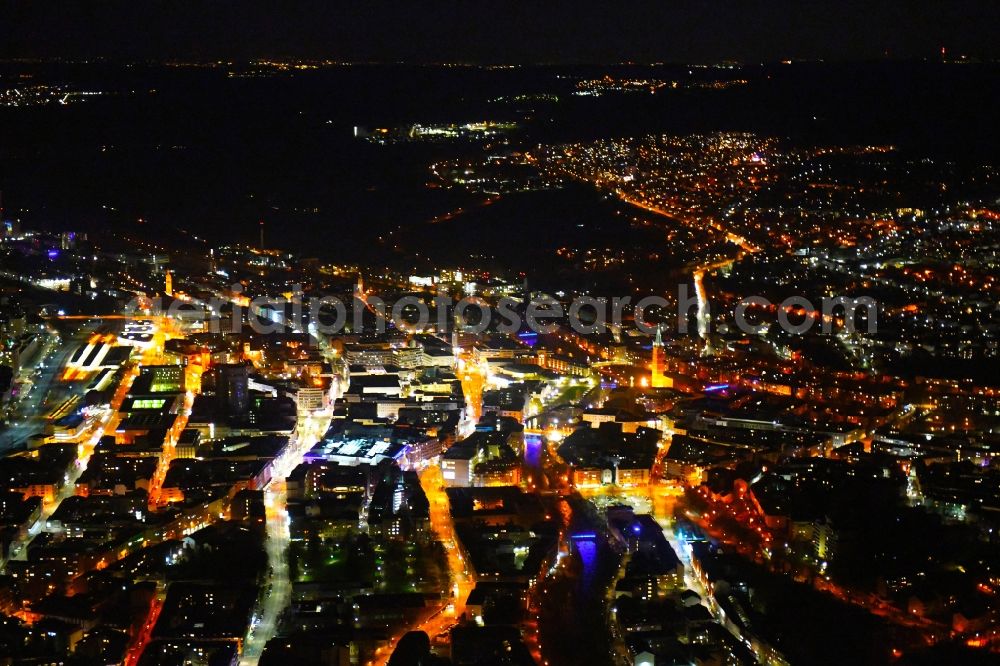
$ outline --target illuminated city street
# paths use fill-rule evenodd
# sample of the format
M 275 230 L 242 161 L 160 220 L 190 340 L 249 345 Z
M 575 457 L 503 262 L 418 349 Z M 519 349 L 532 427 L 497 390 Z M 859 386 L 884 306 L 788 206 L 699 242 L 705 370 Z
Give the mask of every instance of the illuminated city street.
M 287 494 L 285 478 L 301 461 L 302 457 L 322 436 L 329 425 L 330 414 L 307 413 L 300 416 L 295 437 L 290 441 L 281 455 L 274 463 L 274 472 L 271 481 L 265 490 L 266 528 L 265 546 L 267 553 L 269 570 L 258 622 L 251 629 L 244 646 L 240 663 L 244 665 L 256 666 L 268 641 L 275 636 L 281 616 L 289 606 L 291 599 L 291 582 L 289 576 L 288 552 L 289 542 L 288 516 L 286 508 Z

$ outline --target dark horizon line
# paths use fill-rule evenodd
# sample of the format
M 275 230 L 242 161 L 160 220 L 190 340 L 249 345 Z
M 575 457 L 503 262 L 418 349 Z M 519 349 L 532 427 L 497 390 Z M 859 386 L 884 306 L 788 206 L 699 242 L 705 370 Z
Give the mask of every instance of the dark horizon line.
M 824 58 L 792 57 L 769 60 L 720 59 L 709 61 L 587 61 L 583 60 L 518 62 L 514 61 L 438 60 L 346 59 L 281 55 L 265 55 L 243 58 L 208 58 L 164 57 L 130 58 L 111 56 L 42 56 L 0 57 L 0 64 L 95 64 L 102 63 L 124 65 L 246 65 L 270 62 L 316 64 L 335 66 L 392 66 L 491 68 L 570 67 L 687 67 L 710 68 L 727 66 L 744 68 L 804 64 L 874 64 L 889 63 L 970 64 L 993 65 L 1000 64 L 1000 59 L 963 55 L 953 57 L 907 56 L 892 56 L 845 58 Z

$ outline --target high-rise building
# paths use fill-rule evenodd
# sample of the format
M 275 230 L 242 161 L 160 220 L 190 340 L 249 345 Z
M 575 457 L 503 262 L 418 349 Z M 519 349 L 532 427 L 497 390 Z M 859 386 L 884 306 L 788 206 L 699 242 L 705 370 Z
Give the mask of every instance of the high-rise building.
M 217 374 L 216 379 L 216 393 L 221 409 L 225 410 L 230 416 L 241 416 L 247 414 L 249 410 L 249 366 L 243 362 L 236 364 L 224 364 L 216 367 Z

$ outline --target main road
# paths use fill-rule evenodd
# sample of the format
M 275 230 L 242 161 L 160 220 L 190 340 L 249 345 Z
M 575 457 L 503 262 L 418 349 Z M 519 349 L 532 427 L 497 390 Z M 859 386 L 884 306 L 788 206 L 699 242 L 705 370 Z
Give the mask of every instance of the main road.
M 323 435 L 329 426 L 332 410 L 301 414 L 293 436 L 282 453 L 275 461 L 272 479 L 265 489 L 266 529 L 265 546 L 269 564 L 269 576 L 263 604 L 259 610 L 258 621 L 250 630 L 246 639 L 240 661 L 240 666 L 256 666 L 267 643 L 277 634 L 282 614 L 291 602 L 291 584 L 288 559 L 290 536 L 287 510 L 287 477 L 302 460 L 304 456 Z

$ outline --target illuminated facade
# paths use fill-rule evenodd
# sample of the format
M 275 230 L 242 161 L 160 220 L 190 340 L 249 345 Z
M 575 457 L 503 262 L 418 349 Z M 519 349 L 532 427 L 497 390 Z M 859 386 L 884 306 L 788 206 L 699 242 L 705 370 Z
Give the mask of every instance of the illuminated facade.
M 664 375 L 664 368 L 665 362 L 662 338 L 660 329 L 658 326 L 652 350 L 651 375 L 651 386 L 654 388 L 668 388 L 673 386 L 672 379 Z

